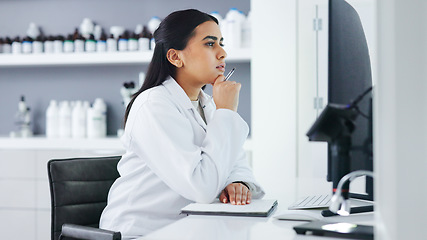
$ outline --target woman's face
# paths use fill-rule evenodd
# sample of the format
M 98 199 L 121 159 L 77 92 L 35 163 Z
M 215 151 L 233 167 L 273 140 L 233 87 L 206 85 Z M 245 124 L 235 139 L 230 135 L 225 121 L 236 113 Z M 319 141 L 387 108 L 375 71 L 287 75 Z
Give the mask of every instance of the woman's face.
M 179 71 L 181 71 L 181 76 L 185 77 L 185 81 L 190 81 L 195 85 L 200 85 L 200 87 L 207 84 L 213 84 L 215 80 L 219 75 L 223 75 L 225 70 L 225 58 L 227 55 L 223 48 L 222 40 L 223 41 L 219 26 L 213 21 L 207 21 L 196 27 L 194 36 L 189 40 L 185 49 L 181 51 L 181 59 L 183 64 Z

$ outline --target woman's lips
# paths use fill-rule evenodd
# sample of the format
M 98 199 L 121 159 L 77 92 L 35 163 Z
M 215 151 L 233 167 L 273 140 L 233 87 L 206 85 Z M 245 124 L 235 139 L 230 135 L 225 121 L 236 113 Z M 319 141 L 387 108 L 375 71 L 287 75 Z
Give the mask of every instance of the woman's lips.
M 222 71 L 225 71 L 225 64 L 221 64 L 216 67 L 216 68 Z

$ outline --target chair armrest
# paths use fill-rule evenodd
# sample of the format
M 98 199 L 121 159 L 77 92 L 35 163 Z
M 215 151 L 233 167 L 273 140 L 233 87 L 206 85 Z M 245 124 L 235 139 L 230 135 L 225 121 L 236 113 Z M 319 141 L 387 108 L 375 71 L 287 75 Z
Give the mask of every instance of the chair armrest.
M 121 240 L 121 233 L 102 229 L 72 224 L 63 224 L 62 227 L 61 235 L 59 239 L 61 239 L 64 237 L 68 237 L 89 240 Z

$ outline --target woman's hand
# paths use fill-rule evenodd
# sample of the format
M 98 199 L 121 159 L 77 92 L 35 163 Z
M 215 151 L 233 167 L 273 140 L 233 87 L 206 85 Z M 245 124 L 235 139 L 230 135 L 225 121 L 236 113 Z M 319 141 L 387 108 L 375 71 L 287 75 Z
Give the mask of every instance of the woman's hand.
M 233 81 L 224 81 L 225 77 L 221 74 L 215 81 L 213 85 L 213 98 L 218 109 L 222 108 L 229 109 L 233 111 L 237 111 L 238 104 L 239 100 L 239 95 L 241 87 L 241 84 Z
M 231 183 L 222 191 L 219 198 L 221 202 L 226 203 L 230 202 L 231 204 L 236 205 L 241 205 L 250 204 L 252 195 L 251 191 L 243 184 L 241 183 Z

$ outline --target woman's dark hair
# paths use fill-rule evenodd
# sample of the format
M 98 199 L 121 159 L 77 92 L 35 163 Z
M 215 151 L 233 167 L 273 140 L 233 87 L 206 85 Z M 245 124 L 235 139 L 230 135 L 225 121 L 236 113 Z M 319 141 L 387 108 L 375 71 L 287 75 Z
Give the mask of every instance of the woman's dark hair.
M 129 104 L 128 105 L 125 114 L 124 123 L 125 125 L 131 108 L 137 96 L 144 91 L 153 87 L 160 85 L 170 76 L 175 78 L 176 71 L 176 67 L 168 61 L 166 54 L 169 49 L 184 50 L 190 38 L 195 35 L 195 28 L 202 23 L 209 21 L 215 21 L 218 25 L 218 20 L 214 17 L 210 15 L 194 9 L 188 9 L 174 12 L 168 15 L 160 24 L 158 28 L 154 33 L 155 45 L 153 56 L 148 68 L 145 80 L 139 91 L 134 94 Z

